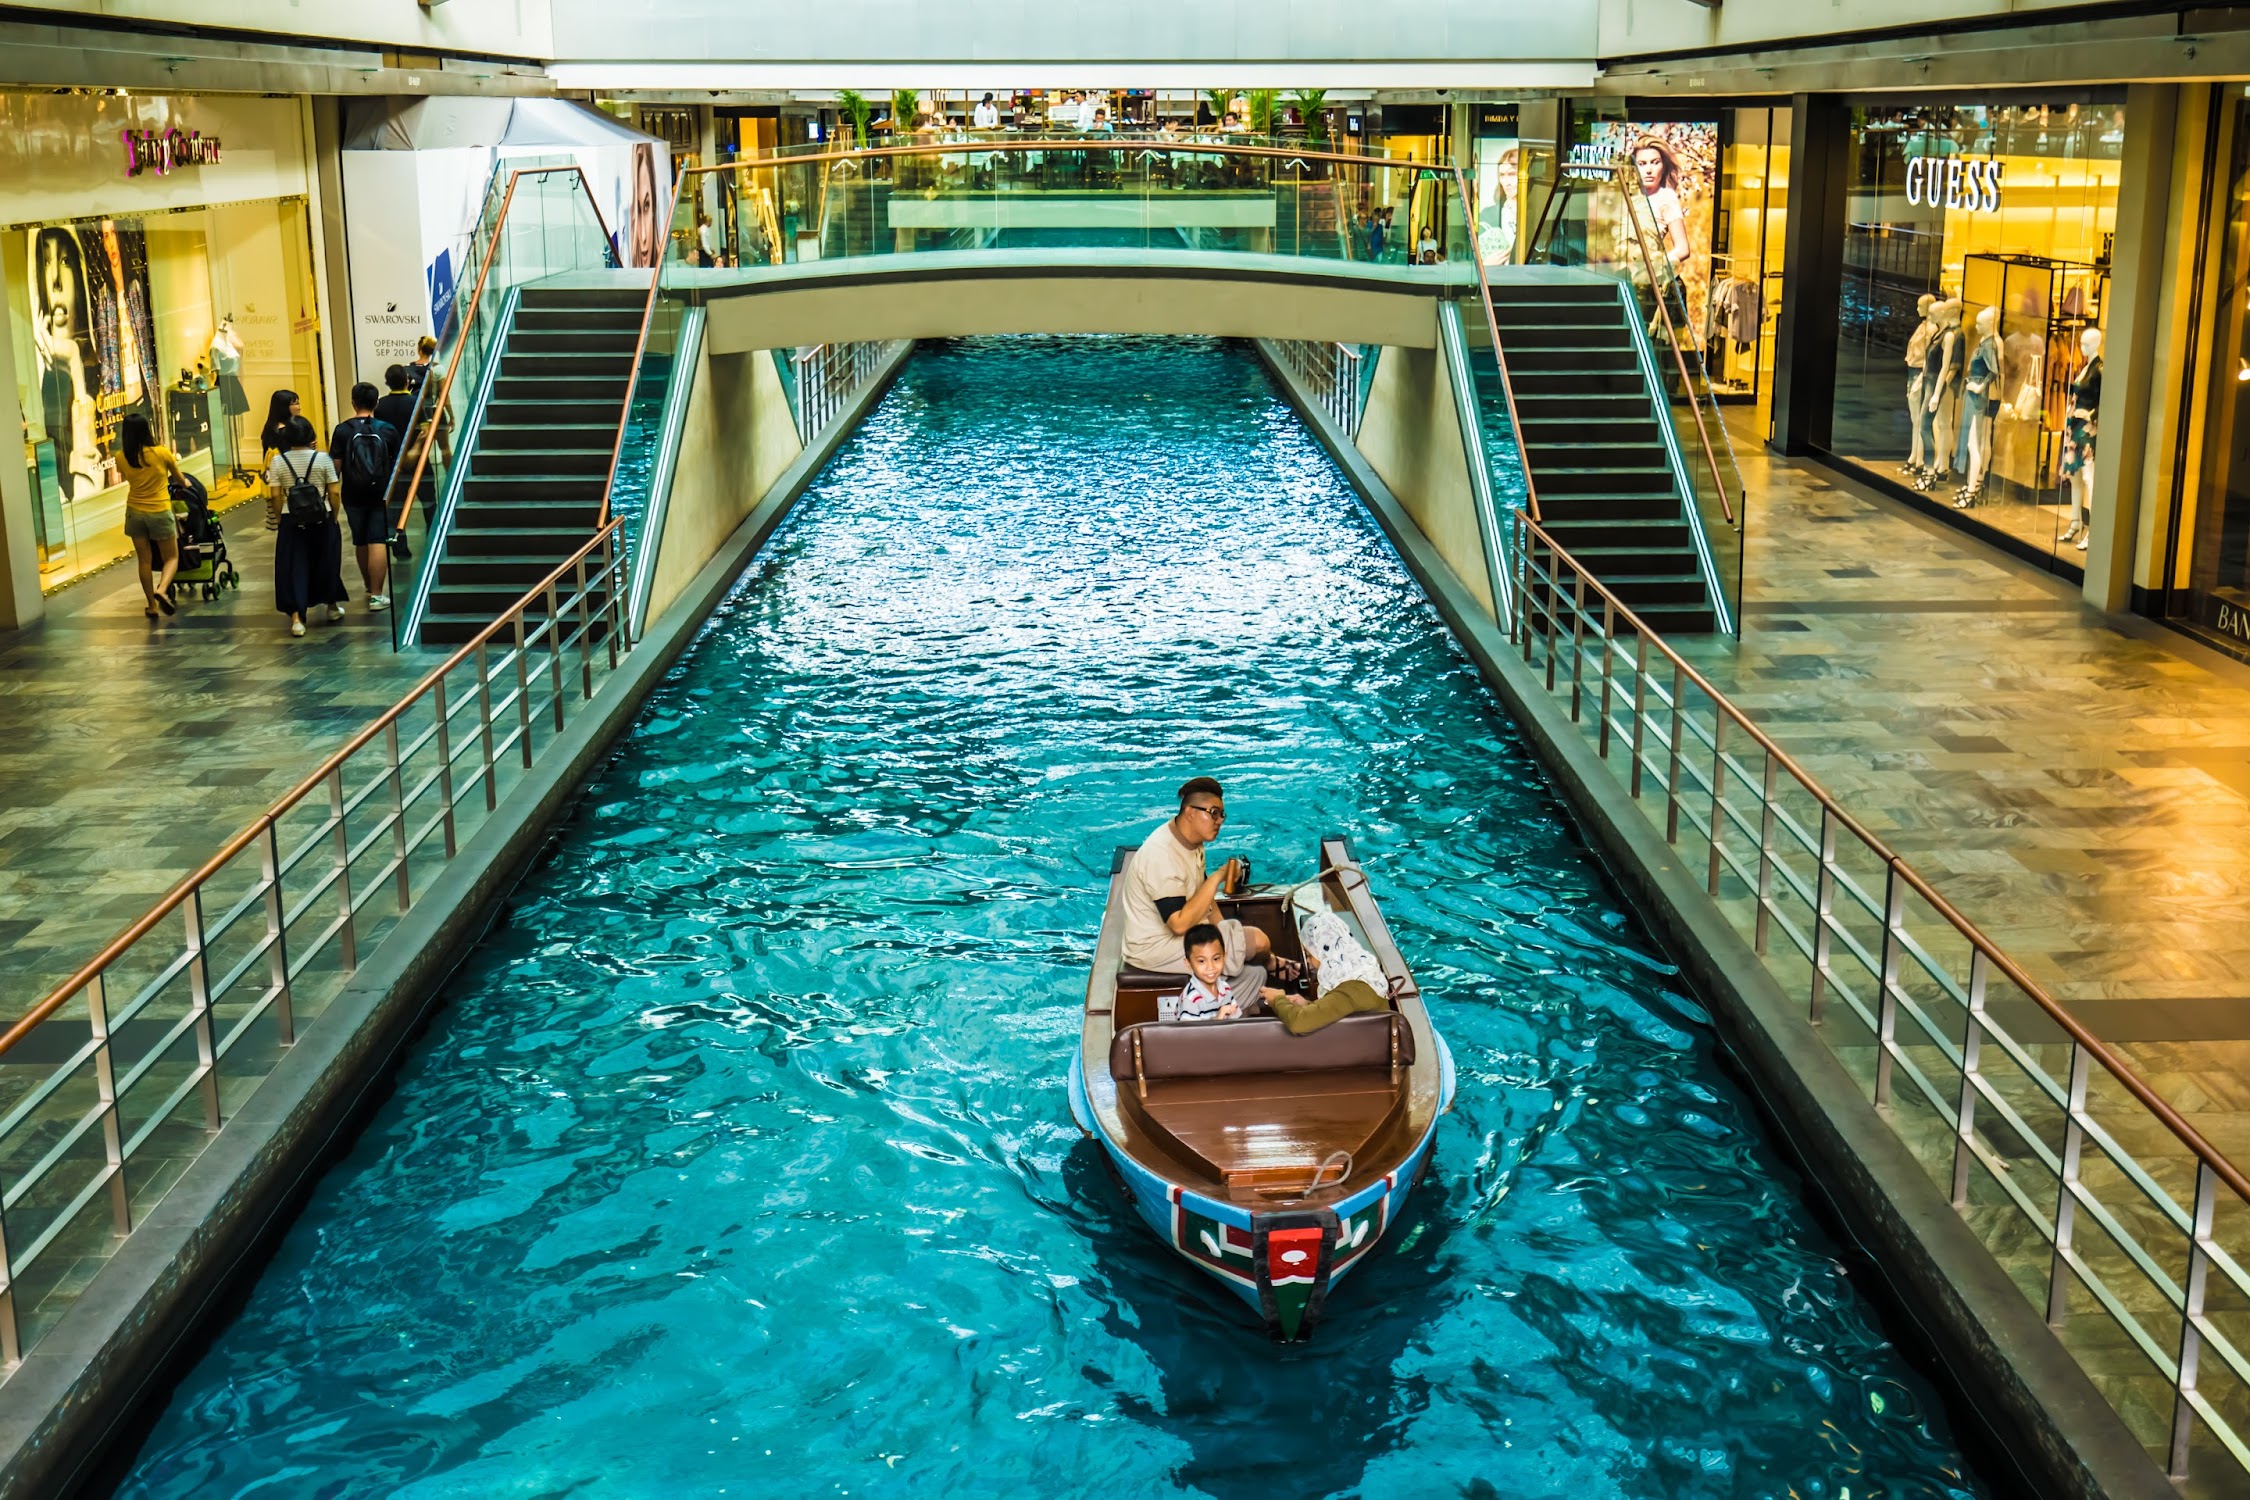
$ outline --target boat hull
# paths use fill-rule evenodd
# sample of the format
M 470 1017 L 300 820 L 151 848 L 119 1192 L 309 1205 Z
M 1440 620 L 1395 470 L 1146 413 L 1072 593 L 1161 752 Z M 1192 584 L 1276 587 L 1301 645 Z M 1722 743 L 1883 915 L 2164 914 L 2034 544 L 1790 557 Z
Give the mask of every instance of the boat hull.
M 1272 1335 L 1283 1342 L 1305 1339 L 1322 1318 L 1328 1296 L 1338 1281 L 1372 1254 L 1426 1172 L 1439 1120 L 1451 1104 L 1454 1087 L 1453 1060 L 1439 1039 L 1443 1103 L 1411 1150 L 1394 1170 L 1331 1203 L 1253 1208 L 1203 1194 L 1155 1175 L 1132 1158 L 1098 1126 L 1078 1055 L 1071 1056 L 1068 1083 L 1073 1119 L 1102 1147 L 1136 1212 L 1156 1237 L 1192 1266 L 1226 1286 L 1260 1315 Z

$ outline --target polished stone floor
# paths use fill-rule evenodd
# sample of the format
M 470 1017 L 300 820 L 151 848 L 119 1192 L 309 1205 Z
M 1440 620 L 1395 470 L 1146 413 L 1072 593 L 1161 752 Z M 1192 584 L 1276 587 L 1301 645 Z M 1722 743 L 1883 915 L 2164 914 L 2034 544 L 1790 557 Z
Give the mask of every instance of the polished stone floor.
M 435 659 L 393 652 L 387 615 L 366 612 L 352 563 L 345 570 L 355 598 L 344 622 L 314 624 L 303 639 L 291 639 L 272 601 L 272 535 L 262 529 L 262 508 L 252 504 L 222 518 L 242 585 L 211 603 L 184 600 L 170 620 L 148 621 L 130 563 L 113 567 L 51 598 L 45 620 L 28 631 L 0 634 L 0 1006 L 10 1020 L 27 1010 L 369 719 L 401 697 Z
M 1682 642 L 1683 651 L 1823 784 L 2098 1034 L 2122 1045 L 2147 1077 L 2228 1153 L 2250 1159 L 2250 669 L 2148 621 L 2105 616 L 2083 607 L 2077 588 L 1819 467 L 1774 458 L 1738 433 L 1737 450 L 1750 491 L 1743 637 Z

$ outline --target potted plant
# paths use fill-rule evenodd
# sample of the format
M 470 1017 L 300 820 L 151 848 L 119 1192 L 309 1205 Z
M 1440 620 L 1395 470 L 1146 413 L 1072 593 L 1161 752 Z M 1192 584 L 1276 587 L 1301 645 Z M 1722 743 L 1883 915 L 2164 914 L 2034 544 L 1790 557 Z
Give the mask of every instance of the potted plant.
M 1214 88 L 1204 91 L 1204 96 L 1211 106 L 1213 117 L 1212 123 L 1215 128 L 1223 124 L 1234 93 L 1232 89 Z
M 1275 133 L 1275 121 L 1279 99 L 1279 91 L 1272 89 L 1250 90 L 1246 96 L 1249 114 L 1248 126 L 1252 134 L 1259 137 L 1272 137 Z
M 1327 89 L 1301 89 L 1292 94 L 1291 101 L 1299 112 L 1308 144 L 1323 145 L 1328 137 L 1325 101 Z
M 909 136 L 915 130 L 920 112 L 918 91 L 913 89 L 894 89 L 891 96 L 891 129 L 894 135 Z
M 838 92 L 838 105 L 852 122 L 856 146 L 864 150 L 868 144 L 868 125 L 872 110 L 870 102 L 856 90 L 846 89 Z

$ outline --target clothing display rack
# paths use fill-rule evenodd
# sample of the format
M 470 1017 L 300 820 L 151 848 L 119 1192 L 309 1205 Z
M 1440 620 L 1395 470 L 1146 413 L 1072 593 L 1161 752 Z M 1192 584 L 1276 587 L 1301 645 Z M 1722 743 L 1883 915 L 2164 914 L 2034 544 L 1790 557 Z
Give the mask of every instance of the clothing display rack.
M 2085 329 L 2102 325 L 2110 272 L 2108 264 L 2070 261 L 2028 254 L 1972 253 L 1963 258 L 1962 274 L 1963 327 L 1973 329 L 1977 314 L 1988 306 L 2000 310 L 1998 337 L 2002 344 L 1998 403 L 1992 418 L 1992 453 L 1986 488 L 1993 498 L 2032 503 L 2055 503 L 2070 382 L 2080 363 L 2079 339 Z

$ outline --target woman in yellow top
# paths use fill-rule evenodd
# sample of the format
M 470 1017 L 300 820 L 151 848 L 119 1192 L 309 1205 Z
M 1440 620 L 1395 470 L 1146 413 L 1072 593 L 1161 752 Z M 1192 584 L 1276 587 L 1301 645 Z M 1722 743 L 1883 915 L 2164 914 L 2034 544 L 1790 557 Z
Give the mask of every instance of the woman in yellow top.
M 171 509 L 170 484 L 183 476 L 178 460 L 170 450 L 157 444 L 148 417 L 137 413 L 125 416 L 120 431 L 121 466 L 128 485 L 123 530 L 136 552 L 140 585 L 146 598 L 144 613 L 151 618 L 176 612 L 169 594 L 178 568 L 178 529 Z

